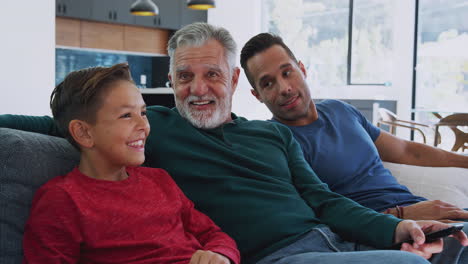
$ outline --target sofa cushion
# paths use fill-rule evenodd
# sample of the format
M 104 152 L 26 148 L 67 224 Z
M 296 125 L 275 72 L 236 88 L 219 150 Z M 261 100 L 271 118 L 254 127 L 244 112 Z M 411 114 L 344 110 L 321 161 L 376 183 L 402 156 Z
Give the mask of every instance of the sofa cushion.
M 444 167 L 426 167 L 392 163 L 388 162 L 384 162 L 384 166 L 391 171 L 400 184 L 407 186 L 413 194 L 424 197 L 430 200 L 439 200 L 453 204 L 461 208 L 468 208 L 468 169 L 464 168 Z
M 36 190 L 43 184 L 53 177 L 64 174 L 70 171 L 78 164 L 79 158 L 79 153 L 64 139 L 40 134 L 9 129 L 4 128 L 0 128 L 0 263 L 5 264 L 16 264 L 21 263 L 22 257 L 22 241 L 24 226 L 28 217 L 33 196 Z

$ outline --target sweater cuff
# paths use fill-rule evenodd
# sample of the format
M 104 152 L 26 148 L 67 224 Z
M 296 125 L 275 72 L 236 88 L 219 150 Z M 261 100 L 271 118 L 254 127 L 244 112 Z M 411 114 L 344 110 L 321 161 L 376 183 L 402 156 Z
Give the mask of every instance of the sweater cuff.
M 240 255 L 239 251 L 235 248 L 231 248 L 223 246 L 222 246 L 215 247 L 205 249 L 222 255 L 230 259 L 231 263 L 238 264 L 240 263 Z

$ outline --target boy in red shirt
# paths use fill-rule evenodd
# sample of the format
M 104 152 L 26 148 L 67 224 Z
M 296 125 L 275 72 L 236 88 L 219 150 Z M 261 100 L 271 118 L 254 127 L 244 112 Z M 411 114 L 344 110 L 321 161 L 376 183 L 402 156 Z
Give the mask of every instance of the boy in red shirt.
M 66 175 L 54 178 L 39 189 L 35 195 L 29 219 L 26 225 L 23 244 L 24 250 L 24 263 L 166 263 L 215 264 L 239 263 L 240 257 L 234 241 L 224 233 L 205 215 L 194 209 L 193 203 L 185 197 L 165 170 L 139 167 L 145 161 L 144 146 L 150 129 L 146 114 L 146 106 L 139 91 L 133 83 L 127 64 L 118 64 L 111 67 L 98 67 L 72 72 L 56 87 L 51 96 L 51 107 L 54 118 L 68 140 L 82 152 L 79 166 Z

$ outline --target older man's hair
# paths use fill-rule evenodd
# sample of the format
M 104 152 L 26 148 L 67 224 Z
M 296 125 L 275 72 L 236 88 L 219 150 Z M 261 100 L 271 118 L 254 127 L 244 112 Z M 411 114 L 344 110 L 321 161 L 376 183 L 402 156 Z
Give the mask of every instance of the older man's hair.
M 208 24 L 199 22 L 187 25 L 176 32 L 169 40 L 167 49 L 170 57 L 170 72 L 173 73 L 174 59 L 174 55 L 177 48 L 189 46 L 202 46 L 208 41 L 213 39 L 219 42 L 223 46 L 226 59 L 231 71 L 233 70 L 236 64 L 236 60 L 237 46 L 230 33 L 226 29 Z

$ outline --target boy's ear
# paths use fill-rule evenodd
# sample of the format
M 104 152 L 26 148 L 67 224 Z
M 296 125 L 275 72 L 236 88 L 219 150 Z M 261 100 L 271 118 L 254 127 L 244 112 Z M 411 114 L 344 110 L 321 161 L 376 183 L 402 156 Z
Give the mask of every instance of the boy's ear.
M 74 140 L 81 146 L 85 148 L 91 148 L 94 144 L 94 142 L 89 130 L 90 127 L 88 123 L 84 121 L 75 119 L 75 120 L 70 121 L 69 126 L 69 131 Z
M 251 89 L 251 94 L 255 97 L 256 97 L 259 102 L 263 103 L 263 102 L 258 93 L 255 89 Z

